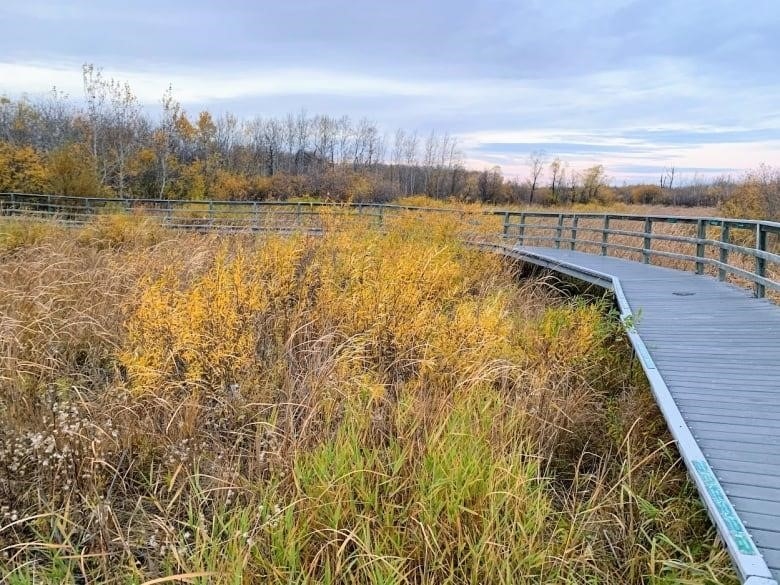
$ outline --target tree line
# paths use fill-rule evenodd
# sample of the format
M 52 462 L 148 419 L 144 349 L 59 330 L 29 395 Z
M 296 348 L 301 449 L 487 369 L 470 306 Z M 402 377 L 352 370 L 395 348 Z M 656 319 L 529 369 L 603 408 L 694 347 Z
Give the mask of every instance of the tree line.
M 338 201 L 385 201 L 414 194 L 481 202 L 550 205 L 622 201 L 630 203 L 685 205 L 715 205 L 731 199 L 751 176 L 767 190 L 777 183 L 777 172 L 768 167 L 736 182 L 727 177 L 705 184 L 675 185 L 675 169 L 667 169 L 657 185 L 610 186 L 603 164 L 578 171 L 559 158 L 533 151 L 527 159 L 528 177 L 507 180 L 498 166 L 480 171 L 466 169 L 456 138 L 446 133 L 422 133 L 400 129 L 387 135 L 371 120 L 308 114 L 304 111 L 280 117 L 239 118 L 229 112 L 215 117 L 207 110 L 190 117 L 169 88 L 163 93 L 157 115 L 147 113 L 128 83 L 105 77 L 100 69 L 87 63 L 82 69 L 84 96 L 78 103 L 56 90 L 37 100 L 0 97 L 0 191 L 46 192 L 64 195 L 130 198 L 263 200 L 313 197 Z
M 159 115 L 150 117 L 128 84 L 106 78 L 94 65 L 83 66 L 84 97 L 79 106 L 57 90 L 37 101 L 0 97 L 0 191 L 44 191 L 67 195 L 100 195 L 124 198 L 225 199 L 281 199 L 310 196 L 343 200 L 384 200 L 422 192 L 436 198 L 477 196 L 479 174 L 465 169 L 455 138 L 435 132 L 426 135 L 400 130 L 386 137 L 372 120 L 301 113 L 278 117 L 257 117 L 245 120 L 228 113 L 216 117 L 206 110 L 190 118 L 169 88 L 161 98 Z
M 550 190 L 541 185 L 542 159 L 531 157 L 532 178 L 506 180 L 498 166 L 480 171 L 466 169 L 456 138 L 446 133 L 421 133 L 402 129 L 384 135 L 375 122 L 367 119 L 353 120 L 347 116 L 309 115 L 305 112 L 283 116 L 242 119 L 230 113 L 215 116 L 205 110 L 192 118 L 181 106 L 170 87 L 163 94 L 157 116 L 148 115 L 128 83 L 106 78 L 100 69 L 88 64 L 82 69 L 84 94 L 78 105 L 56 89 L 40 100 L 0 98 L 0 191 L 48 192 L 66 195 L 88 195 L 126 198 L 221 199 L 255 200 L 312 197 L 336 200 L 363 200 L 382 201 L 415 194 L 472 201 L 527 203 L 585 202 L 609 196 L 603 167 L 598 165 L 578 174 L 558 162 Z

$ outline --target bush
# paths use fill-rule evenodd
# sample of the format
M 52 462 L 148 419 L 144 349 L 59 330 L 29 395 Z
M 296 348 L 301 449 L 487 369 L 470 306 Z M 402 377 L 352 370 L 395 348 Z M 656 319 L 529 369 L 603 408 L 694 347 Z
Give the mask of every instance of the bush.
M 737 217 L 755 219 L 780 219 L 780 169 L 776 169 L 763 165 L 746 174 L 741 184 L 737 186 L 732 196 L 721 205 L 721 210 L 724 215 L 731 217 Z

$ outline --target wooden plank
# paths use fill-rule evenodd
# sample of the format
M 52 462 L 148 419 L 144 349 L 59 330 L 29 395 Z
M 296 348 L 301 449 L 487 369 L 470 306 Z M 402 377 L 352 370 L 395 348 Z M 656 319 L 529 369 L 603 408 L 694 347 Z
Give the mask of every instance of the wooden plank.
M 751 535 L 756 545 L 764 549 L 770 549 L 780 551 L 780 532 L 778 532 L 771 530 L 771 526 L 767 526 L 766 522 L 761 522 L 755 526 L 750 526 L 749 529 Z M 745 516 L 750 516 L 750 514 L 746 512 Z
M 714 470 L 719 471 L 729 471 L 771 476 L 778 485 L 780 484 L 780 461 L 776 458 L 759 462 L 754 461 L 752 462 L 736 458 L 732 459 L 720 457 L 720 452 L 715 452 L 708 456 L 708 461 Z
M 753 428 L 772 433 L 777 427 L 777 415 L 767 416 L 761 416 L 756 414 L 740 416 L 732 414 L 725 414 L 717 415 L 709 413 L 701 413 L 693 412 L 689 409 L 680 409 L 683 413 L 685 420 L 689 422 L 693 421 L 699 425 L 704 424 L 715 424 L 733 427 L 741 425 L 749 426 Z
M 722 451 L 754 453 L 760 455 L 775 455 L 780 454 L 780 446 L 769 444 L 744 443 L 726 439 L 706 437 L 698 437 L 699 444 L 703 451 L 713 453 Z
M 754 499 L 738 497 L 735 496 L 731 499 L 733 504 L 746 512 L 752 512 L 772 516 L 777 518 L 777 526 L 780 526 L 780 503 L 776 502 L 768 502 L 764 500 L 754 500 Z
M 732 388 L 719 390 L 695 388 L 676 388 L 673 394 L 677 403 L 689 406 L 701 404 L 708 404 L 721 409 L 729 409 L 732 413 L 736 408 L 748 412 L 766 407 L 765 412 L 777 412 L 777 406 L 776 396 L 769 391 L 748 393 L 742 392 L 738 389 Z
M 771 433 L 750 432 L 746 426 L 739 427 L 739 430 L 729 430 L 727 427 L 720 425 L 721 430 L 716 430 L 705 423 L 693 423 L 691 427 L 697 439 L 716 440 L 729 440 L 736 444 L 768 446 L 776 446 L 780 447 L 780 435 Z

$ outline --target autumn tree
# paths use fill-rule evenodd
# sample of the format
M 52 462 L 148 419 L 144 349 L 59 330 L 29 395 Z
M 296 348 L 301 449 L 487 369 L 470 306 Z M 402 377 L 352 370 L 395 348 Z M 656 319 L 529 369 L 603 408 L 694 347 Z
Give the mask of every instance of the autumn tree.
M 168 86 L 161 99 L 162 114 L 159 126 L 152 134 L 152 140 L 158 167 L 159 197 L 164 199 L 171 167 L 175 164 L 172 157 L 177 131 L 177 123 L 182 114 L 181 106 L 173 96 L 172 86 Z
M 89 197 L 94 197 L 102 195 L 103 188 L 92 164 L 88 147 L 83 143 L 71 143 L 58 148 L 48 154 L 46 168 L 47 183 L 49 192 L 59 195 Z
M 582 187 L 580 194 L 580 202 L 586 203 L 598 200 L 600 192 L 606 184 L 606 179 L 603 165 L 595 165 L 585 170 L 583 174 Z
M 735 217 L 742 217 L 758 219 L 780 219 L 780 170 L 762 163 L 760 166 L 747 172 L 742 181 L 736 188 L 730 198 L 721 205 L 721 209 L 725 215 Z
M 14 192 L 41 193 L 45 192 L 48 185 L 44 162 L 36 151 L 30 146 L 16 146 L 6 142 L 0 142 L 0 192 Z
M 541 175 L 544 169 L 546 154 L 542 151 L 532 151 L 528 157 L 529 175 L 527 181 L 530 187 L 529 204 L 533 204 L 533 201 Z
M 503 178 L 500 166 L 493 166 L 491 169 L 482 171 L 477 180 L 477 193 L 479 200 L 492 202 L 503 198 Z
M 550 164 L 549 168 L 550 172 L 550 191 L 553 203 L 558 203 L 561 199 L 561 194 L 566 181 L 565 172 L 565 165 L 557 156 Z
M 660 186 L 656 185 L 649 185 L 637 185 L 630 189 L 630 194 L 631 202 L 638 204 L 650 204 L 659 203 L 662 199 L 664 192 Z

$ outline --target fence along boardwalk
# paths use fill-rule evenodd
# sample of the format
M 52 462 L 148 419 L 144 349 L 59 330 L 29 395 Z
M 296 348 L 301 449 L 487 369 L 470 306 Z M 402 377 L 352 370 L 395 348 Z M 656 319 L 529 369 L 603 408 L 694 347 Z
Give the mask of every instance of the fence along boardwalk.
M 780 308 L 765 299 L 758 299 L 747 291 L 707 276 L 615 258 L 562 249 L 518 246 L 508 253 L 525 261 L 613 289 L 625 317 L 633 311 L 635 325 L 631 337 L 652 386 L 656 398 L 712 518 L 726 542 L 743 580 L 750 584 L 769 583 L 780 578 Z

